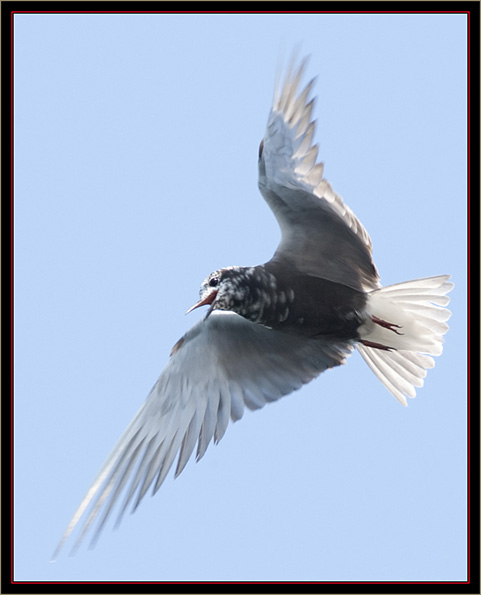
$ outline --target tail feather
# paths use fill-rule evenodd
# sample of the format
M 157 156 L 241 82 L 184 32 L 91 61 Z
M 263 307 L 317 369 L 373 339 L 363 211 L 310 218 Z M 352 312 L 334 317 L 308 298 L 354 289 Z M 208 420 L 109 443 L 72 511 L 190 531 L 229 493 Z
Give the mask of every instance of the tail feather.
M 416 394 L 415 387 L 422 388 L 427 369 L 434 367 L 434 361 L 431 355 L 441 355 L 443 346 L 443 336 L 449 328 L 446 322 L 451 314 L 445 307 L 450 302 L 447 294 L 454 286 L 447 275 L 410 281 L 378 289 L 369 293 L 366 311 L 368 316 L 365 322 L 359 329 L 361 341 L 357 347 L 362 356 L 371 369 L 386 387 L 403 405 L 407 405 L 406 396 L 413 398 Z

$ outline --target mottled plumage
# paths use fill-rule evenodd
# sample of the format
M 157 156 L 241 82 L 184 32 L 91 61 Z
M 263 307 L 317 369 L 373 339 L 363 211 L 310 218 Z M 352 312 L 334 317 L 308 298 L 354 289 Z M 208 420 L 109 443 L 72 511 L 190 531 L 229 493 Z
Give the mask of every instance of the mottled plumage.
M 282 332 L 313 338 L 333 336 L 339 339 L 359 340 L 357 329 L 363 320 L 361 314 L 366 304 L 366 293 L 316 276 L 306 275 L 272 260 L 266 264 L 253 267 L 227 267 L 211 274 L 201 288 L 201 303 L 204 292 L 208 294 L 213 290 L 208 281 L 217 279 L 221 288 L 217 292 L 212 310 L 228 310 L 236 313 L 251 321 Z

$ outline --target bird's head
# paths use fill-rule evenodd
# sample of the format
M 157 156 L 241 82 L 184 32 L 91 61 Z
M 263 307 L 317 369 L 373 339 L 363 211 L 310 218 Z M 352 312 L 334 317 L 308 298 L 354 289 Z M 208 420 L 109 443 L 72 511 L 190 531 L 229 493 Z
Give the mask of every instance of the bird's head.
M 201 306 L 210 305 L 207 317 L 214 309 L 223 310 L 230 310 L 235 312 L 239 312 L 242 308 L 247 288 L 243 284 L 244 278 L 241 267 L 227 267 L 213 272 L 201 284 L 199 301 L 190 308 L 186 313 L 188 313 Z

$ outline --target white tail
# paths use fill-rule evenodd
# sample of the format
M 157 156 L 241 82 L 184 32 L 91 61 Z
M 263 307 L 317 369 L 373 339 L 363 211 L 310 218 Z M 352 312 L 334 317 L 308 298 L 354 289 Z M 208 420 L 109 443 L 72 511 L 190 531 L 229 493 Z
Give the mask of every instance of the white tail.
M 405 282 L 377 289 L 369 293 L 366 309 L 368 317 L 359 330 L 361 341 L 357 347 L 362 356 L 371 369 L 387 388 L 403 405 L 407 405 L 406 397 L 416 397 L 415 387 L 422 387 L 428 368 L 434 367 L 434 359 L 429 355 L 438 355 L 442 353 L 443 336 L 449 328 L 446 322 L 452 314 L 446 307 L 450 301 L 446 294 L 455 286 L 448 280 L 450 275 L 444 275 Z

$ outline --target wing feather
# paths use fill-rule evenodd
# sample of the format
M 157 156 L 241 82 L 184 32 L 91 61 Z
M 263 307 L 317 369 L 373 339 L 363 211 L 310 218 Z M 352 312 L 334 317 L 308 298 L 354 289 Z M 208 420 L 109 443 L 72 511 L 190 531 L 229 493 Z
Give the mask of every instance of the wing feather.
M 323 163 L 317 163 L 318 146 L 313 143 L 315 124 L 312 115 L 315 101 L 309 97 L 314 83 L 314 78 L 299 92 L 300 83 L 307 63 L 305 58 L 296 68 L 294 60 L 290 63 L 283 84 L 276 89 L 274 102 L 269 116 L 259 161 L 259 187 L 265 199 L 273 211 L 281 227 L 282 239 L 274 257 L 278 260 L 284 259 L 304 273 L 317 276 L 348 285 L 356 289 L 369 290 L 379 287 L 379 278 L 372 260 L 372 246 L 369 234 L 351 210 L 323 177 Z
M 76 549 L 95 522 L 94 541 L 97 537 L 123 495 L 123 502 L 119 505 L 118 522 L 132 501 L 134 511 L 152 484 L 154 494 L 161 485 L 177 457 L 175 476 L 181 473 L 197 446 L 197 460 L 203 456 L 213 437 L 216 443 L 224 436 L 230 417 L 234 422 L 241 418 L 245 408 L 257 409 L 301 387 L 327 368 L 342 364 L 352 348 L 348 343 L 331 343 L 289 335 L 252 323 L 233 313 L 216 311 L 193 327 L 179 343 L 144 404 L 114 448 L 72 519 L 55 553 L 55 557 L 75 527 L 86 516 L 75 546 Z

